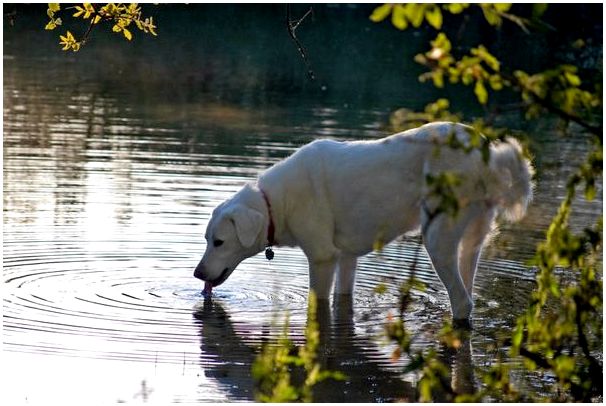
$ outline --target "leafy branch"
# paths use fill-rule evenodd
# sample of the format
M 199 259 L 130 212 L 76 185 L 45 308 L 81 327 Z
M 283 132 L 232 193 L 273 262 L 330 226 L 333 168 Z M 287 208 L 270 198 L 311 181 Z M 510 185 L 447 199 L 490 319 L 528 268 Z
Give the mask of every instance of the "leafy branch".
M 593 136 L 591 148 L 585 160 L 567 182 L 566 195 L 546 232 L 545 239 L 537 248 L 533 263 L 539 270 L 536 278 L 537 286 L 525 311 L 519 316 L 510 340 L 513 357 L 520 354 L 529 370 L 542 369 L 550 372 L 557 378 L 553 400 L 591 401 L 602 397 L 603 381 L 601 354 L 603 323 L 602 270 L 602 218 L 579 234 L 571 232 L 569 221 L 578 189 L 583 187 L 585 200 L 593 200 L 597 194 L 597 185 L 603 174 L 602 144 L 603 140 L 601 84 L 591 80 L 584 82 L 576 66 L 564 64 L 532 74 L 519 70 L 504 72 L 500 61 L 483 45 L 472 47 L 462 56 L 453 56 L 451 43 L 444 32 L 439 32 L 427 52 L 417 55 L 414 60 L 430 69 L 418 79 L 432 82 L 435 87 L 443 88 L 446 82 L 473 87 L 478 102 L 485 107 L 489 101 L 489 90 L 498 91 L 509 89 L 519 95 L 528 120 L 551 114 L 567 123 L 574 123 Z M 396 5 L 386 4 L 376 8 L 369 18 L 377 23 L 391 17 L 391 25 L 401 30 L 411 25 L 417 28 L 426 22 L 438 31 L 442 28 L 443 12 L 454 14 L 461 13 L 470 6 L 466 4 L 419 4 Z M 488 395 L 500 400 L 517 401 L 521 396 L 511 384 L 506 364 L 499 362 L 481 374 L 486 385 L 474 394 L 459 396 L 455 400 L 481 401 Z M 462 116 L 450 112 L 448 99 L 440 99 L 419 113 L 401 109 L 392 114 L 392 126 L 408 128 L 416 123 L 444 119 L 462 122 Z M 498 28 L 505 19 L 516 24 L 527 33 L 533 25 L 544 25 L 539 20 L 548 5 L 532 5 L 532 20 L 524 19 L 511 14 L 509 4 L 479 4 L 486 22 Z M 414 368 L 429 374 L 429 388 L 420 385 L 424 400 L 431 400 L 431 388 L 444 390 L 444 383 L 435 372 L 439 368 L 429 352 L 427 356 L 417 356 Z M 446 204 L 452 200 L 449 186 L 456 182 L 444 175 L 427 180 Z M 402 341 L 407 333 L 398 331 L 404 325 L 389 326 L 388 336 L 408 349 L 410 340 Z M 448 204 L 442 210 L 456 212 L 456 205 Z
M 66 51 L 71 50 L 75 52 L 79 51 L 84 44 L 88 41 L 93 29 L 100 24 L 107 23 L 112 25 L 112 31 L 123 35 L 129 42 L 133 37 L 130 27 L 134 24 L 139 30 L 157 37 L 156 28 L 152 17 L 143 18 L 141 9 L 137 3 L 131 3 L 127 5 L 123 3 L 109 3 L 103 5 L 88 3 L 82 3 L 82 6 L 78 5 L 65 8 L 65 10 L 75 10 L 71 17 L 85 20 L 89 22 L 87 29 L 81 38 L 77 39 L 69 30 L 64 35 L 60 35 L 60 43 L 63 47 L 62 50 Z M 48 3 L 47 14 L 50 20 L 45 27 L 46 30 L 53 30 L 62 25 L 64 21 L 56 15 L 61 11 L 61 5 L 58 3 Z
M 268 343 L 264 345 L 260 354 L 256 357 L 252 367 L 252 374 L 256 384 L 255 399 L 261 402 L 313 402 L 313 387 L 326 379 L 345 380 L 345 375 L 339 372 L 323 370 L 317 358 L 318 354 L 318 348 L 320 344 L 319 327 L 316 316 L 317 312 L 317 300 L 312 290 L 309 296 L 309 301 L 307 313 L 307 325 L 305 331 L 305 345 L 297 348 L 288 337 L 289 323 L 287 318 L 284 324 L 282 333 L 275 344 Z M 303 368 L 305 378 L 302 384 L 297 385 L 292 382 L 291 371 L 295 368 Z

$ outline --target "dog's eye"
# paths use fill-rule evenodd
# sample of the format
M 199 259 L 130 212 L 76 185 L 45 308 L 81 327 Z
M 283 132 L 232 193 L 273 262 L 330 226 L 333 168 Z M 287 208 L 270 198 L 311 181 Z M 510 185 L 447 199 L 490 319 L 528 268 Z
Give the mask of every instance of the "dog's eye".
M 219 246 L 223 245 L 224 241 L 222 240 L 218 240 L 218 239 L 213 241 L 213 246 L 216 247 L 221 247 Z

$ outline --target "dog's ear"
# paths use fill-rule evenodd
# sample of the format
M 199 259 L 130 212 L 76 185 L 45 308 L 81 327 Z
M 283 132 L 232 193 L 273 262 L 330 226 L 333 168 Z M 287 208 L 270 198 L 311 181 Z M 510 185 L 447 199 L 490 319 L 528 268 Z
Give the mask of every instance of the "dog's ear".
M 229 214 L 229 216 L 234 223 L 236 230 L 237 236 L 241 244 L 246 248 L 251 247 L 255 242 L 263 226 L 263 214 L 258 211 L 242 205 L 236 205 Z

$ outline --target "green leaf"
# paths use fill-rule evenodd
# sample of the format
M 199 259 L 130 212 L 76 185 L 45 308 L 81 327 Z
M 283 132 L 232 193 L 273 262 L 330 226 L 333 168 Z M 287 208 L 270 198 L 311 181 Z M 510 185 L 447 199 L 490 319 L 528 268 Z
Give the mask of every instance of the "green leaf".
M 482 45 L 477 48 L 472 49 L 472 54 L 477 56 L 483 60 L 489 67 L 495 71 L 500 71 L 500 63 L 498 59 L 494 56 Z
M 597 194 L 597 190 L 596 189 L 595 184 L 587 182 L 585 190 L 585 199 L 589 201 L 593 201 L 595 198 Z
M 566 71 L 565 70 L 564 75 L 570 85 L 577 87 L 581 85 L 581 81 L 578 75 L 568 71 Z
M 499 12 L 508 12 L 512 5 L 511 3 L 494 3 L 493 5 L 496 11 L 497 10 Z
M 492 4 L 481 4 L 481 7 L 485 18 L 487 22 L 491 25 L 496 26 L 500 26 L 502 20 L 501 18 L 495 10 Z
M 433 26 L 434 28 L 439 30 L 441 28 L 443 21 L 443 19 L 441 11 L 437 6 L 433 5 L 426 10 L 425 17 L 429 24 Z
M 548 7 L 548 3 L 534 3 L 532 7 L 532 18 L 534 19 L 538 19 L 543 16 L 543 15 L 546 11 Z
M 379 295 L 383 295 L 387 290 L 387 286 L 383 283 L 381 283 L 374 288 L 374 293 L 378 294 Z
M 389 4 L 385 4 L 376 8 L 375 8 L 370 17 L 370 20 L 376 23 L 377 22 L 383 21 L 384 19 L 388 17 L 392 10 L 393 5 Z
M 459 14 L 463 12 L 465 8 L 466 8 L 470 5 L 466 3 L 450 3 L 450 4 L 443 5 L 444 9 L 448 10 L 451 14 Z
M 480 104 L 486 104 L 488 99 L 488 93 L 484 84 L 482 80 L 478 80 L 475 85 L 474 90 L 474 92 Z
M 442 71 L 436 71 L 432 73 L 432 78 L 434 85 L 438 88 L 443 88 L 444 86 L 444 77 Z
M 423 21 L 424 15 L 424 10 L 426 6 L 423 4 L 418 4 L 410 3 L 405 6 L 406 14 L 408 18 L 412 25 L 416 28 L 420 27 Z
M 393 25 L 397 28 L 401 30 L 405 30 L 408 26 L 408 22 L 406 18 L 406 12 L 404 6 L 398 4 L 394 6 L 392 14 L 392 18 L 391 20 Z
M 523 336 L 523 324 L 522 326 L 519 322 L 518 325 L 514 331 L 512 338 L 512 344 L 514 348 L 519 348 L 522 342 Z

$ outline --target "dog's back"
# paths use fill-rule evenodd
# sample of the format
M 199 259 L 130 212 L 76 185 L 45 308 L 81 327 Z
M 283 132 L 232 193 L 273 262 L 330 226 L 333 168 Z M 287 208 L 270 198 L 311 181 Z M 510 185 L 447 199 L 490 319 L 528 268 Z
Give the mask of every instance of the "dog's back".
M 477 200 L 496 207 L 508 221 L 518 221 L 524 216 L 527 207 L 532 198 L 532 183 L 533 169 L 531 163 L 523 154 L 522 148 L 517 140 L 508 137 L 505 141 L 490 143 L 487 162 L 480 148 L 470 148 L 473 137 L 482 137 L 481 143 L 486 140 L 469 126 L 450 123 L 432 123 L 419 128 L 419 132 L 414 134 L 415 139 L 421 139 L 433 144 L 433 152 L 427 157 L 424 168 L 425 181 L 429 174 L 435 178 L 441 174 L 452 174 L 457 181 L 452 189 L 460 205 L 466 205 Z M 425 185 L 426 193 L 434 193 L 429 185 Z M 454 135 L 457 141 L 452 141 Z

